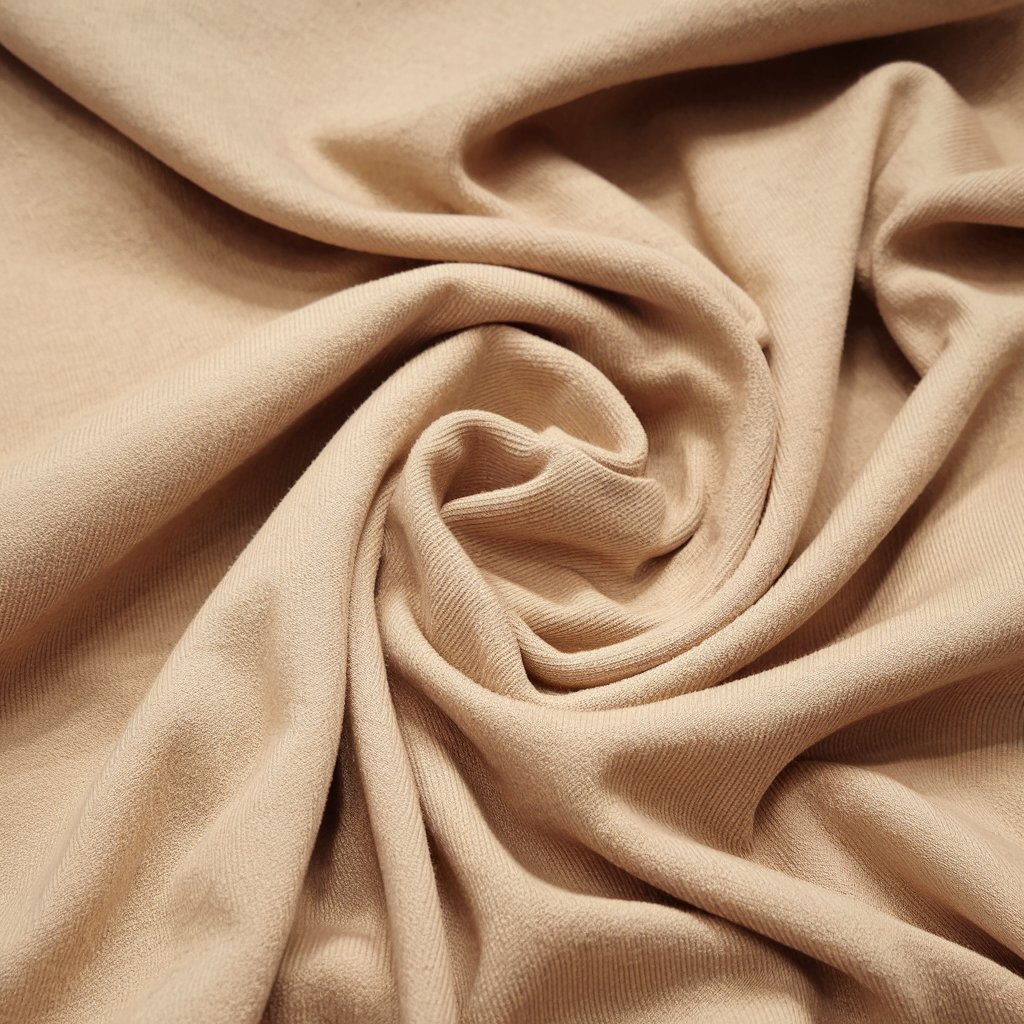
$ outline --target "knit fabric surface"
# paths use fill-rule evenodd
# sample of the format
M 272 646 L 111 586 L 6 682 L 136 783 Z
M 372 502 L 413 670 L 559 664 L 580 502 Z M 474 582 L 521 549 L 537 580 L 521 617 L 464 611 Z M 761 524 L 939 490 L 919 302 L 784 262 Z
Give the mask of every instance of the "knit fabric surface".
M 990 0 L 0 0 L 0 1024 L 900 1024 L 1022 1024 L 1024 1004 L 1024 12 Z

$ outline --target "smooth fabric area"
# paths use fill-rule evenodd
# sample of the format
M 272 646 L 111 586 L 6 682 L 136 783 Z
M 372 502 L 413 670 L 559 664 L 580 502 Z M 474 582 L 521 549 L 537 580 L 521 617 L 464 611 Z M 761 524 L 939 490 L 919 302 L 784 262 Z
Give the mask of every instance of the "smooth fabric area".
M 380 1 L 3 0 L 0 9 L 0 1014 L 2 1023 L 611 1024 L 1024 1021 L 1024 16 L 1018 6 L 965 0 L 498 0 Z

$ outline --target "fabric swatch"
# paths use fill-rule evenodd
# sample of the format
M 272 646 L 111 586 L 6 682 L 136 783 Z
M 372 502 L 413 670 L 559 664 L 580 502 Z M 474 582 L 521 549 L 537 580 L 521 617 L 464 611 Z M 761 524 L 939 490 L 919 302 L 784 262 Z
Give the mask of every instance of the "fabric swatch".
M 763 1024 L 807 1022 L 1024 1022 L 1024 14 L 991 0 L 433 0 L 217 0 L 4 0 L 0 23 L 0 1023 Z

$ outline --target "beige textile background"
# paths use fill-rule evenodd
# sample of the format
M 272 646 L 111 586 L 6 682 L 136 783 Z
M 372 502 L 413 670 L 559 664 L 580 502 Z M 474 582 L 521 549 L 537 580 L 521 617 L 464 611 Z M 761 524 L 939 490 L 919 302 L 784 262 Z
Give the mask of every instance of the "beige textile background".
M 22 1022 L 630 1022 L 1024 1022 L 1024 25 L 1019 8 L 956 0 L 287 0 L 4 0 L 0 5 L 0 731 L 0 1021 Z

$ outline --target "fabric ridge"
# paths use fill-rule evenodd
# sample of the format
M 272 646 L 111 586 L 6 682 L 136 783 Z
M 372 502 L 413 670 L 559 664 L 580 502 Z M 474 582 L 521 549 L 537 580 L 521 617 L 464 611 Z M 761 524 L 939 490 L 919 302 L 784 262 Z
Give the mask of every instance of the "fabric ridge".
M 761 0 L 382 3 L 6 0 L 0 21 L 0 1023 L 678 1024 L 682 1022 L 1024 1022 L 1024 10 L 992 0 Z

